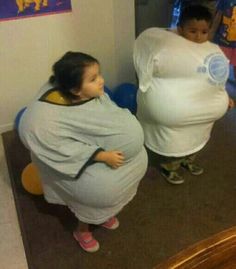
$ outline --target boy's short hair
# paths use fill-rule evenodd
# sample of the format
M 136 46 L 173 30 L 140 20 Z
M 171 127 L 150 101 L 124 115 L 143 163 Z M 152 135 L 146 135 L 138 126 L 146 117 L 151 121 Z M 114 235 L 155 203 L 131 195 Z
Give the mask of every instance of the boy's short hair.
M 191 5 L 187 6 L 181 11 L 179 19 L 177 25 L 178 27 L 182 27 L 189 21 L 194 19 L 199 20 L 204 20 L 210 24 L 208 25 L 211 25 L 213 18 L 211 13 L 207 7 L 200 5 Z

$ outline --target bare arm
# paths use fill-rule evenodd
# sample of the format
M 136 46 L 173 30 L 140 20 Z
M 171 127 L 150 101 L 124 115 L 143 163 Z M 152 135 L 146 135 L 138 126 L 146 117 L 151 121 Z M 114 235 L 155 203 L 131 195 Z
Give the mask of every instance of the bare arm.
M 99 151 L 94 158 L 95 161 L 103 162 L 112 167 L 113 168 L 117 168 L 121 166 L 124 162 L 124 156 L 122 152 L 120 151 Z

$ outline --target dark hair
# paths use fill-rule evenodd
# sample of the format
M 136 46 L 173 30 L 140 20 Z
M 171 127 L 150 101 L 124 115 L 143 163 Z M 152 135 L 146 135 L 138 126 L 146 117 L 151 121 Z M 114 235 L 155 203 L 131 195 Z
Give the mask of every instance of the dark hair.
M 65 95 L 72 97 L 73 95 L 71 92 L 72 89 L 77 88 L 79 89 L 81 87 L 83 80 L 83 76 L 85 67 L 92 65 L 95 63 L 99 64 L 98 60 L 91 56 L 87 54 L 79 52 L 72 52 L 70 51 L 66 53 L 56 62 L 55 62 L 52 68 L 53 72 L 53 75 L 49 78 L 49 82 L 56 85 L 57 89 Z
M 211 13 L 207 7 L 200 5 L 196 5 L 192 4 L 194 5 L 189 5 L 182 9 L 178 22 L 177 26 L 182 27 L 189 21 L 194 19 L 199 20 L 204 20 L 209 23 L 210 26 L 211 24 L 213 19 Z

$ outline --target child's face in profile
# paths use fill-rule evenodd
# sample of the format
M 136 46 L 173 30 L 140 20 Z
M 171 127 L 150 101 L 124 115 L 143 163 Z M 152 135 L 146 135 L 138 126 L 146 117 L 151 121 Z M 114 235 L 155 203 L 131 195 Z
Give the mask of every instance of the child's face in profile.
M 182 26 L 178 27 L 178 31 L 180 35 L 189 40 L 198 43 L 202 43 L 207 41 L 208 39 L 209 32 L 210 28 L 210 26 L 208 22 L 204 20 L 199 20 L 193 19 L 188 21 Z
M 76 95 L 79 97 L 80 101 L 84 100 L 88 100 L 94 97 L 98 97 L 104 94 L 104 80 L 100 72 L 100 68 L 98 64 L 96 63 L 95 63 L 86 67 L 85 68 L 83 76 L 83 80 L 82 85 L 79 91 L 75 90 L 74 95 Z

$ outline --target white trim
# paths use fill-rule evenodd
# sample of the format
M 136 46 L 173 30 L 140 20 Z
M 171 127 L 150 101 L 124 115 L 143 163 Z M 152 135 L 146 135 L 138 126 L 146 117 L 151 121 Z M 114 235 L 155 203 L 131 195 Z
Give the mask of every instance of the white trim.
M 6 124 L 0 125 L 0 134 L 5 133 L 3 132 L 9 131 L 13 129 L 14 125 L 13 123 L 10 123 Z

